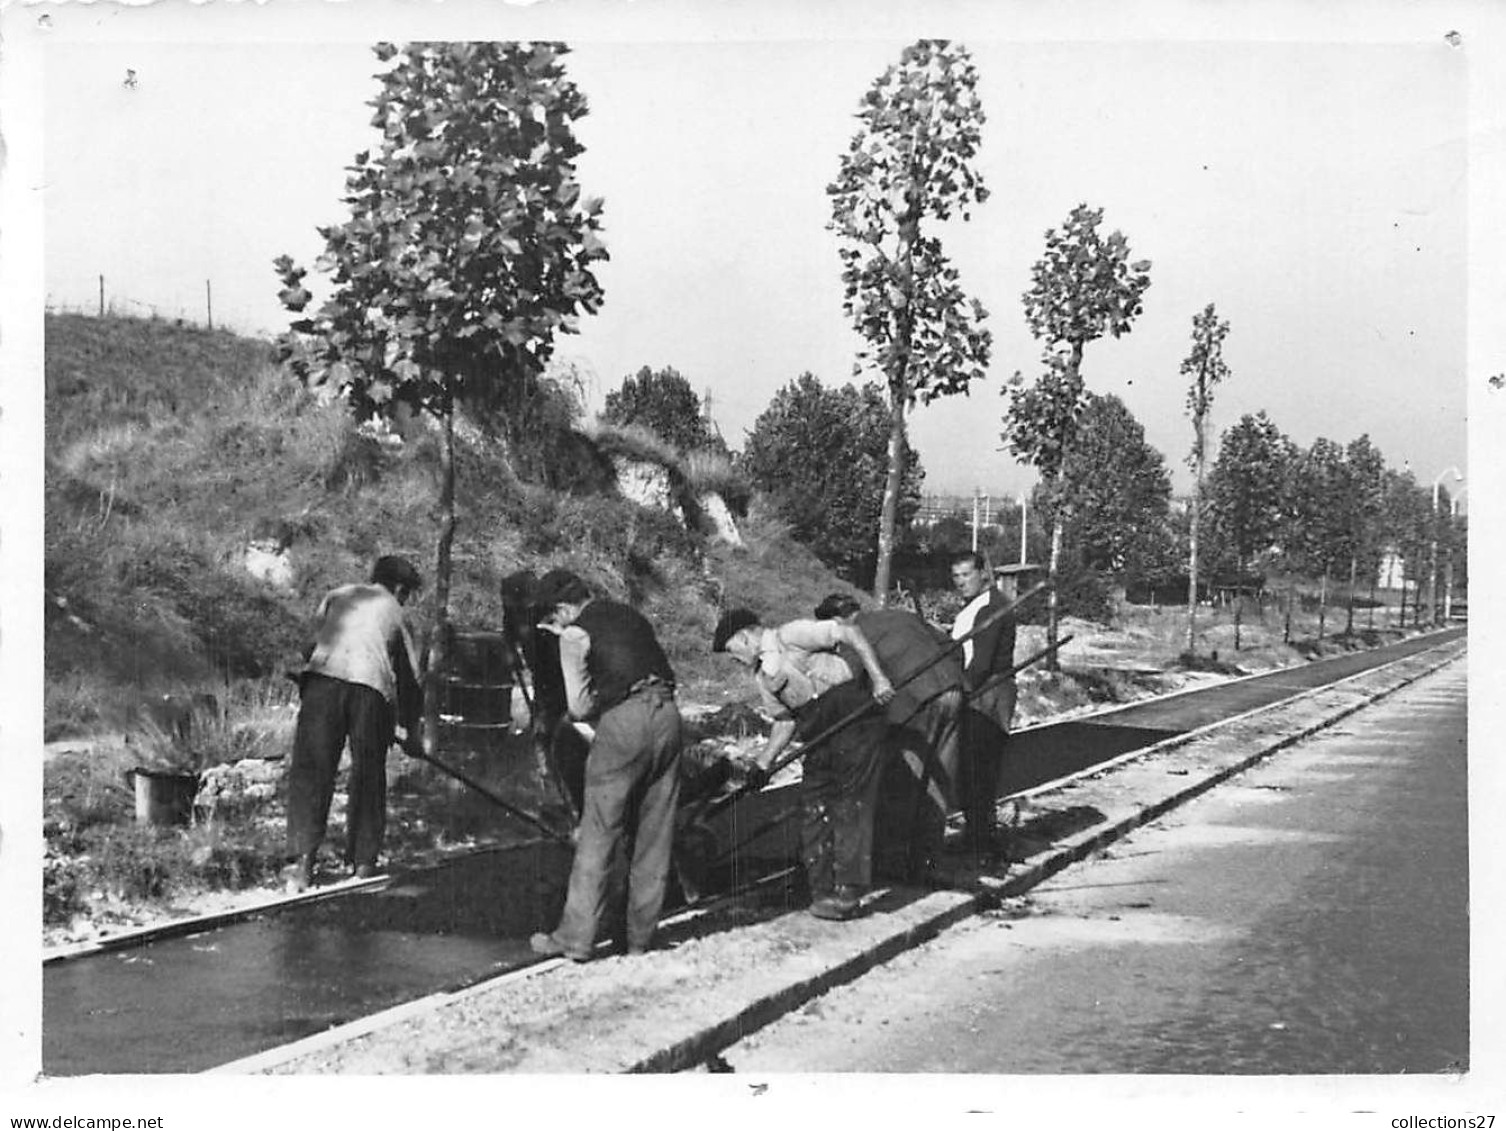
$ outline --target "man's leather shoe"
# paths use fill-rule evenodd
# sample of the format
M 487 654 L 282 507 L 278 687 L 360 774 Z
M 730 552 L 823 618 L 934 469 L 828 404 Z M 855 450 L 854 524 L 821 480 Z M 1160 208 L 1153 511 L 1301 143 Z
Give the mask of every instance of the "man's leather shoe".
M 855 885 L 839 885 L 833 892 L 820 895 L 810 906 L 810 914 L 818 918 L 838 921 L 851 919 L 859 913 L 863 891 Z
M 563 957 L 575 962 L 585 962 L 590 960 L 590 954 L 570 951 L 562 944 L 556 940 L 552 934 L 540 932 L 533 934 L 530 938 L 530 948 L 534 953 L 544 957 Z

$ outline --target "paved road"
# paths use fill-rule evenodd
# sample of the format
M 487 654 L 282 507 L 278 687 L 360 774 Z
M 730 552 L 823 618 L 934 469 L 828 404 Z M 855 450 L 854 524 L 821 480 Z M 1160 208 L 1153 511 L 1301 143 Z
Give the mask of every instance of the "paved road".
M 1103 857 L 1075 867 L 994 915 L 970 922 L 760 1031 L 724 1054 L 733 1070 L 746 1073 L 802 1071 L 1227 1074 L 1434 1073 L 1465 1068 L 1469 1062 L 1465 663 L 1461 660 L 1323 734 L 1284 752 L 1113 846 Z

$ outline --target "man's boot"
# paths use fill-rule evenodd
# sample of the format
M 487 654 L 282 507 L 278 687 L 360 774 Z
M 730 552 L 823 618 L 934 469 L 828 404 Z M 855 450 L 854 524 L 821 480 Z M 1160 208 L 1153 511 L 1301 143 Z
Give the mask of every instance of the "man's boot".
M 311 851 L 298 855 L 295 859 L 289 870 L 287 885 L 290 892 L 299 893 L 307 890 L 313 884 L 315 853 Z
M 839 885 L 830 893 L 822 896 L 814 901 L 809 909 L 811 915 L 818 918 L 838 921 L 854 918 L 859 912 L 864 889 L 855 885 Z

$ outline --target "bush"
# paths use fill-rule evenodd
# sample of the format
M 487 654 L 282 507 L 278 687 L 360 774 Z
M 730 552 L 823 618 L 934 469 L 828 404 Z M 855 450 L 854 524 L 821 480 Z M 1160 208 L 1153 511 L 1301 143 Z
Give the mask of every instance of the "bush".
M 52 845 L 48 844 L 44 860 L 42 884 L 43 906 L 43 922 L 48 924 L 65 923 L 86 908 L 74 862 L 66 857 L 55 852 Z
M 649 428 L 640 424 L 598 424 L 589 434 L 594 441 L 598 450 L 609 457 L 619 457 L 656 464 L 668 468 L 678 468 L 680 460 L 678 451 Z

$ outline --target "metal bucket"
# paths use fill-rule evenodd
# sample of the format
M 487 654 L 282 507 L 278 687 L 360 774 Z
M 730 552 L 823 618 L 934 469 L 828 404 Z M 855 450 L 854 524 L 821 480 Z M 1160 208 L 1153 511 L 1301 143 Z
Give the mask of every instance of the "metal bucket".
M 199 784 L 198 774 L 151 770 L 138 767 L 127 774 L 132 780 L 135 797 L 135 816 L 138 823 L 157 825 L 180 825 L 189 823 Z

